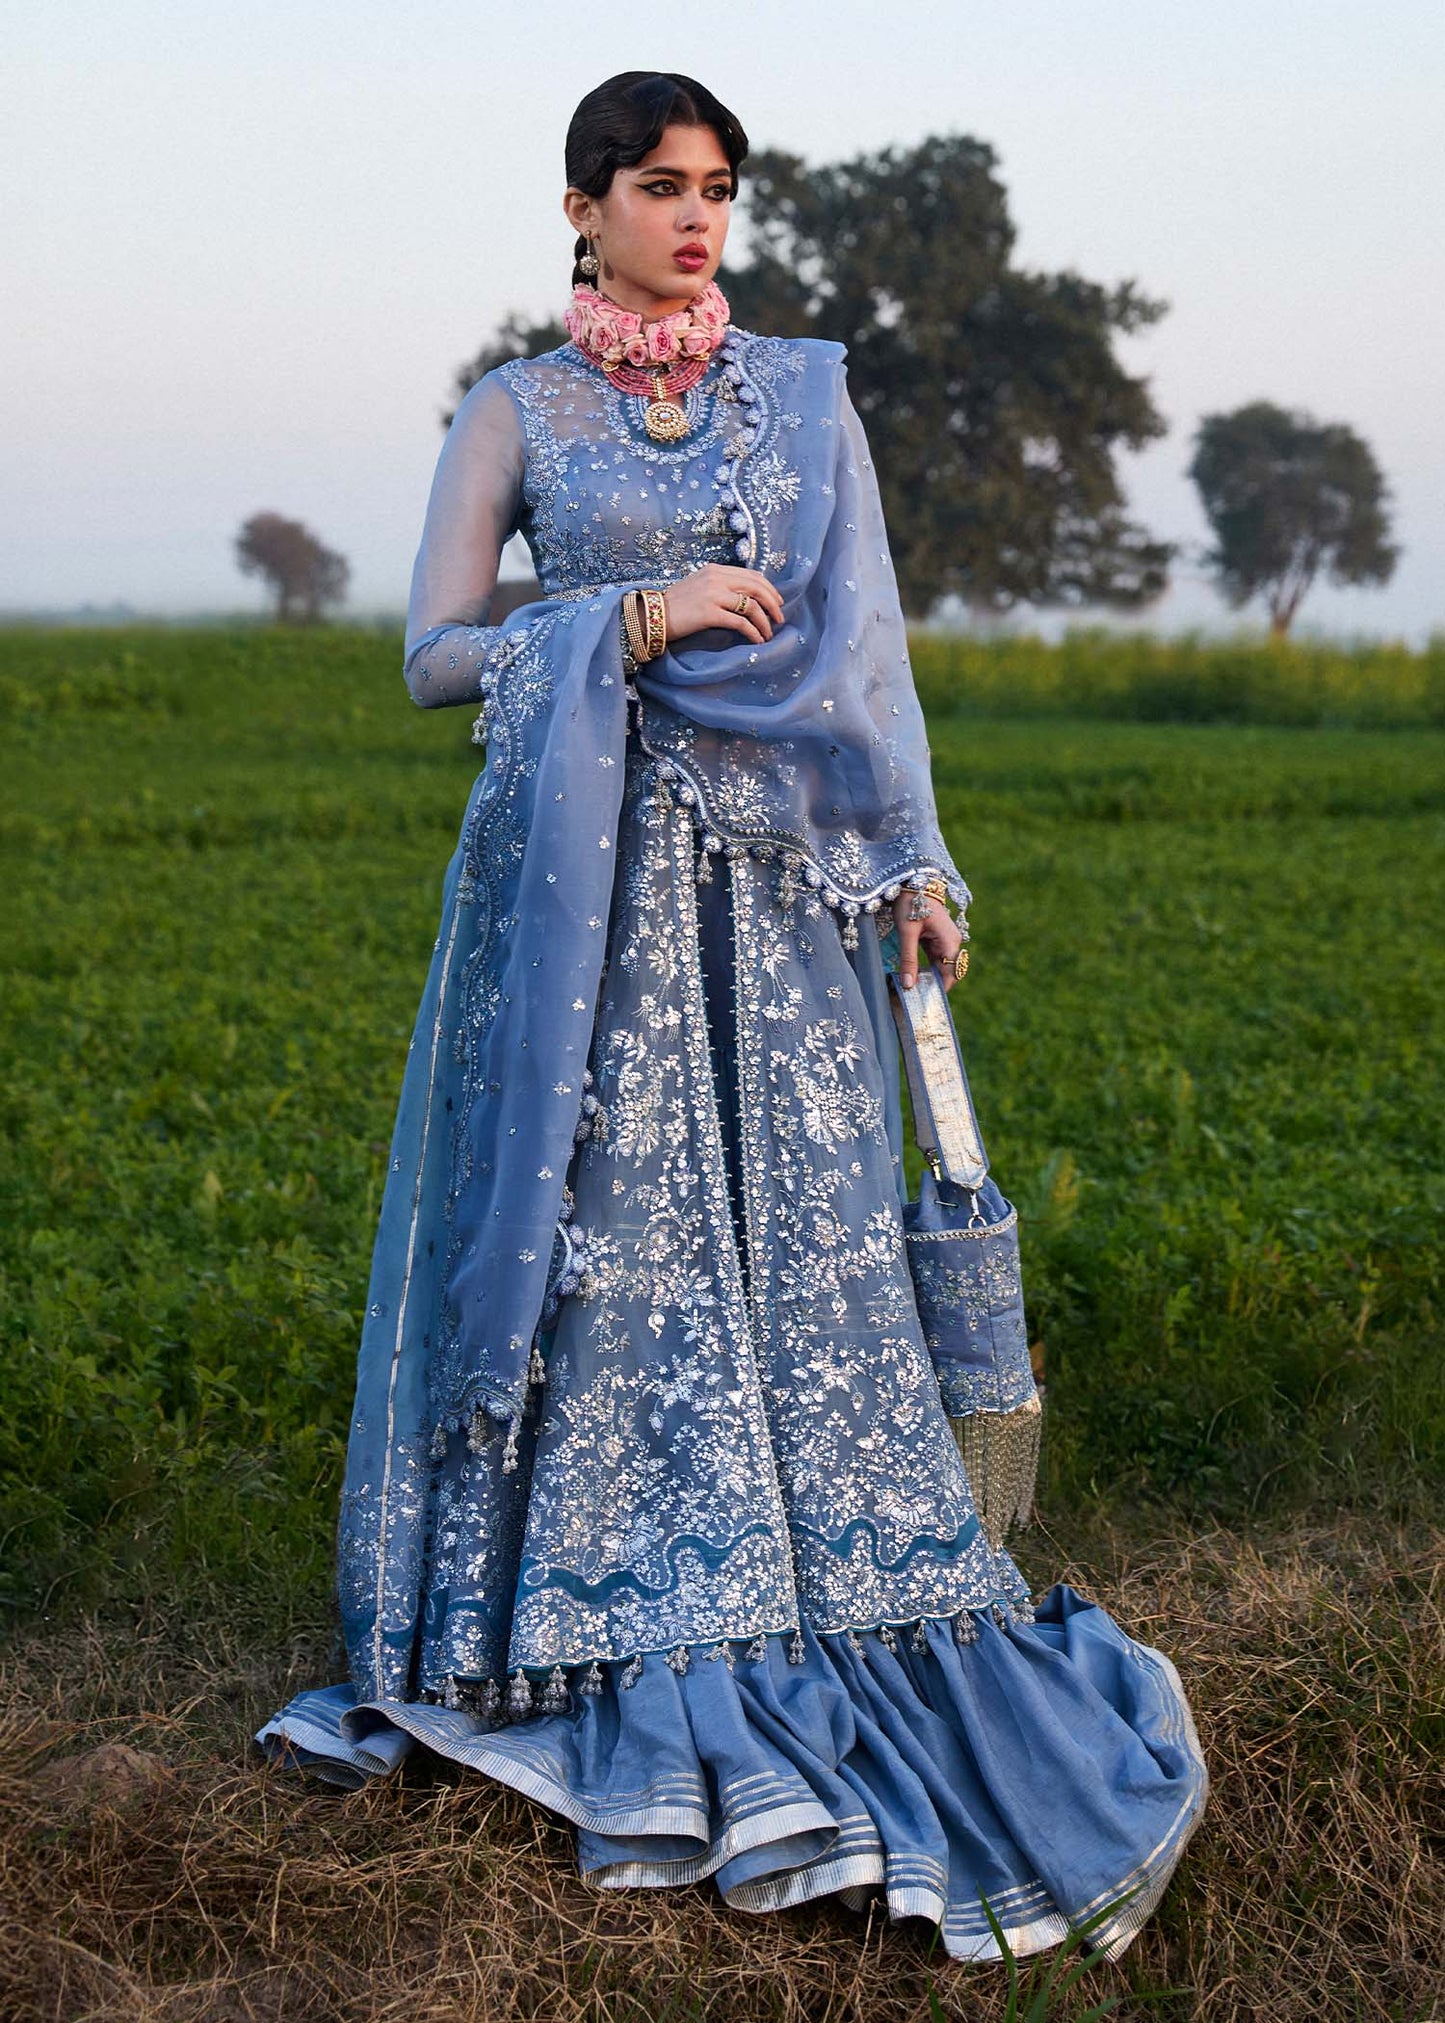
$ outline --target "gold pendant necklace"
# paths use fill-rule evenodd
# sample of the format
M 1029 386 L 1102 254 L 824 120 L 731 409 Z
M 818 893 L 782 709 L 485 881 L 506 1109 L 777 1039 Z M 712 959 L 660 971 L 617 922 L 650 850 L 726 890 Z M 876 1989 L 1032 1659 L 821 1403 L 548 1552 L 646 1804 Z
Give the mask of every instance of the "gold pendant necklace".
M 654 395 L 646 398 L 643 417 L 647 432 L 655 441 L 676 442 L 687 435 L 690 427 L 684 407 L 666 393 L 663 373 L 653 373 Z

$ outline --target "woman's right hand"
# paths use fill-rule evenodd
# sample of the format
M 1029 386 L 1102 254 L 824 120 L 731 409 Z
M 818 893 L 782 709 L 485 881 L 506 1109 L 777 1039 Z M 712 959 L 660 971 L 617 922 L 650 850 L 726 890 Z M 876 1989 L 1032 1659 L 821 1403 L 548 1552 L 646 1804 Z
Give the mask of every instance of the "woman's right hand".
M 717 627 L 736 631 L 745 639 L 760 643 L 771 638 L 775 625 L 783 623 L 783 601 L 779 590 L 761 572 L 739 566 L 707 563 L 664 591 L 669 645 L 697 631 Z M 735 608 L 744 594 L 752 600 L 744 613 Z

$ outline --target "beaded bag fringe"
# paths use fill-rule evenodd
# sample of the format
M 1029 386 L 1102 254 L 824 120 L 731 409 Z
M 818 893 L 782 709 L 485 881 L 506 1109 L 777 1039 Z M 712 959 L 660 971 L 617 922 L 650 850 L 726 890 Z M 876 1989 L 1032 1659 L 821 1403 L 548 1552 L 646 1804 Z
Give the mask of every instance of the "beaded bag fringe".
M 1043 1414 L 1042 1399 L 1036 1394 L 1013 1410 L 1001 1413 L 981 1411 L 962 1417 L 950 1417 L 949 1422 L 962 1459 L 981 1524 L 991 1546 L 1000 1550 L 1012 1525 L 1028 1525 L 1033 1519 L 1042 1444 Z

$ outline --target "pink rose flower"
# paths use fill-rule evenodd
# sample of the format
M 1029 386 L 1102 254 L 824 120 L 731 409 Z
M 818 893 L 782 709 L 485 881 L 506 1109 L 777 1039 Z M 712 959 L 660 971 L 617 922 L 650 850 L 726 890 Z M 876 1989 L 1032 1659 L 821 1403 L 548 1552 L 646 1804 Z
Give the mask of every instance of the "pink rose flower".
M 624 363 L 637 367 L 663 364 L 678 358 L 701 359 L 713 351 L 724 338 L 730 319 L 729 305 L 717 284 L 712 281 L 686 309 L 645 327 L 640 313 L 624 308 L 596 290 L 579 283 L 563 316 L 567 330 L 579 347 L 608 367 Z

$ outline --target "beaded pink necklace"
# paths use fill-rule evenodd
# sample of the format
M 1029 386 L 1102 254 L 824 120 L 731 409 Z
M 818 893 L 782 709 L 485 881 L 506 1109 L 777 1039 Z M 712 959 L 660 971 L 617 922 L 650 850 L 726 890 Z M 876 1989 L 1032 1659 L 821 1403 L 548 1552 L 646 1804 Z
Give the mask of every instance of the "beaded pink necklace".
M 620 390 L 649 397 L 643 419 L 649 434 L 659 441 L 675 441 L 688 434 L 689 424 L 678 397 L 700 380 L 729 323 L 729 305 L 714 280 L 685 308 L 646 324 L 639 312 L 626 308 L 584 283 L 577 283 L 563 320 L 575 344 Z

